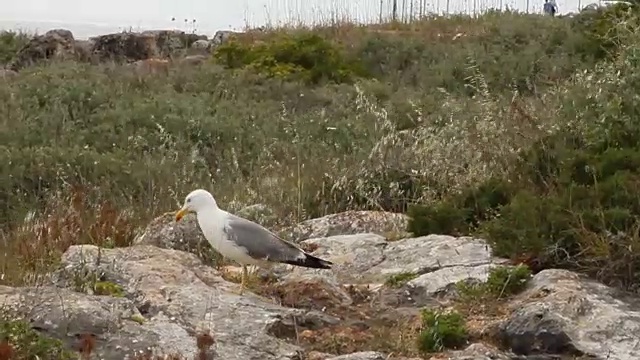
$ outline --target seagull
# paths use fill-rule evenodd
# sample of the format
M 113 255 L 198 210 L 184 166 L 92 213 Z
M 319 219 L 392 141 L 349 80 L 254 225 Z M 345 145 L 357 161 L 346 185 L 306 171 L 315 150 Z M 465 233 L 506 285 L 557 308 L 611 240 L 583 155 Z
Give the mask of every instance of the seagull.
M 264 227 L 256 223 L 228 212 L 219 208 L 216 201 L 211 193 L 203 189 L 197 189 L 188 194 L 181 209 L 174 215 L 177 223 L 188 213 L 195 213 L 200 228 L 204 236 L 214 249 L 225 257 L 233 260 L 242 265 L 242 274 L 239 294 L 242 295 L 245 287 L 247 275 L 247 266 L 252 265 L 269 269 L 274 263 L 280 263 L 310 268 L 325 269 L 331 269 L 332 263 L 309 254 L 293 243 L 282 239 Z

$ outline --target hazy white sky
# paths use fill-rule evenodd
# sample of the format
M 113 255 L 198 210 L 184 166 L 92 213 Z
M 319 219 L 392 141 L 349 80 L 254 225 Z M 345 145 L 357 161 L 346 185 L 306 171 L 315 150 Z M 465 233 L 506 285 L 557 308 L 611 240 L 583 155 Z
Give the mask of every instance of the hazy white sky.
M 0 28 L 19 28 L 42 32 L 54 27 L 64 27 L 70 29 L 80 38 L 131 27 L 135 29 L 164 28 L 175 28 L 191 31 L 194 25 L 185 25 L 184 19 L 196 20 L 197 33 L 211 34 L 220 29 L 240 29 L 246 24 L 261 25 L 267 22 L 275 23 L 289 21 L 293 18 L 298 18 L 308 22 L 330 17 L 332 12 L 347 14 L 352 18 L 363 21 L 377 18 L 382 4 L 383 12 L 387 12 L 393 0 L 107 0 L 0 0 Z M 528 5 L 530 11 L 540 11 L 544 0 L 422 0 L 430 11 L 444 12 L 448 4 L 450 12 L 464 12 L 508 5 L 513 8 L 525 11 Z M 574 11 L 596 0 L 557 0 L 561 13 Z M 421 0 L 398 0 L 399 7 L 406 3 L 407 11 L 413 2 L 414 9 L 418 9 Z M 176 22 L 171 22 L 172 17 L 176 18 Z

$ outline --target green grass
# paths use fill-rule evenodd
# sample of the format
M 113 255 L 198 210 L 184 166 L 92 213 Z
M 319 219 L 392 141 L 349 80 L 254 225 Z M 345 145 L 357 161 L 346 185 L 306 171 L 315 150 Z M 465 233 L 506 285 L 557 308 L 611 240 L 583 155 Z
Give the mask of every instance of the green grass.
M 6 63 L 7 65 L 19 49 L 26 44 L 30 38 L 29 34 L 21 32 L 5 31 L 3 29 L 0 33 L 0 67 L 3 67 Z
M 490 269 L 487 281 L 479 284 L 474 283 L 460 282 L 456 284 L 457 289 L 460 295 L 461 302 L 471 305 L 480 305 L 508 298 L 524 290 L 532 275 L 529 267 L 525 265 L 518 265 L 514 267 L 500 266 Z

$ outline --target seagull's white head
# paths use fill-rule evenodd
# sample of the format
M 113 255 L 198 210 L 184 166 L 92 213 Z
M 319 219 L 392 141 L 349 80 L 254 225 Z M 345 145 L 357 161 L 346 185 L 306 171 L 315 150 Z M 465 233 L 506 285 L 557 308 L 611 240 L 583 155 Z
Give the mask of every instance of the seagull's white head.
M 188 194 L 185 199 L 184 203 L 181 209 L 176 213 L 175 218 L 176 221 L 180 221 L 185 214 L 192 213 L 198 213 L 206 209 L 217 209 L 217 203 L 211 193 L 203 189 L 197 189 Z

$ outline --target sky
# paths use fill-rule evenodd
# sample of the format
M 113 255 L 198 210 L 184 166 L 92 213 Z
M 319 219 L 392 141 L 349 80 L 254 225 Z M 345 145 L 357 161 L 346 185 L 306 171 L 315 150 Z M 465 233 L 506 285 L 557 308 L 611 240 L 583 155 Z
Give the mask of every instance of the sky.
M 218 30 L 240 30 L 247 25 L 258 26 L 268 23 L 275 24 L 294 21 L 317 22 L 330 17 L 333 12 L 360 21 L 371 21 L 377 19 L 382 5 L 383 13 L 389 13 L 391 0 L 108 0 L 21 0 L 17 1 L 1 0 L 2 4 L 0 15 L 0 29 L 18 29 L 41 33 L 53 28 L 66 28 L 72 31 L 76 37 L 81 38 L 123 30 L 176 29 L 187 31 L 194 31 L 211 36 Z M 412 1 L 417 12 L 421 1 L 426 4 L 427 9 L 433 12 L 446 12 L 448 3 L 449 12 L 469 12 L 509 5 L 513 9 L 532 12 L 541 12 L 543 0 L 397 0 L 400 7 L 405 2 L 408 13 Z M 599 0 L 556 0 L 560 13 L 575 12 L 578 8 Z

